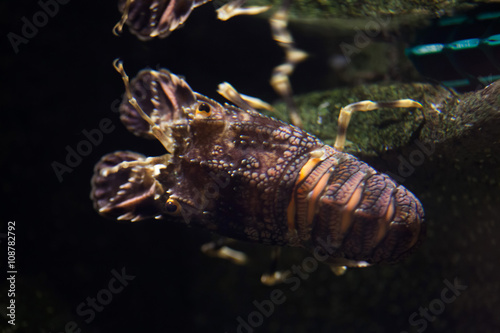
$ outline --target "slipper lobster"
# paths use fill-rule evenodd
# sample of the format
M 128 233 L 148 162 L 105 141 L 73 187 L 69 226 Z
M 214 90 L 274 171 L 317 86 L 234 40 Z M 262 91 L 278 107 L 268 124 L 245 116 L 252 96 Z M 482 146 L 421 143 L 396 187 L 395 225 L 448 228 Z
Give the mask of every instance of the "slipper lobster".
M 249 98 L 233 90 L 231 101 L 239 106 L 224 105 L 193 91 L 184 80 L 165 70 L 142 70 L 130 84 L 121 62 L 115 62 L 115 67 L 122 75 L 126 88 L 126 96 L 120 108 L 122 122 L 135 135 L 159 140 L 167 151 L 163 156 L 149 157 L 129 151 L 119 151 L 106 155 L 97 163 L 92 181 L 91 197 L 95 207 L 101 215 L 115 219 L 135 221 L 151 218 L 172 220 L 207 229 L 215 233 L 235 239 L 272 245 L 302 247 L 314 252 L 319 246 L 328 257 L 326 262 L 334 266 L 361 266 L 383 262 L 394 263 L 409 254 L 421 241 L 425 231 L 424 212 L 419 200 L 407 189 L 350 154 L 342 152 L 346 129 L 352 112 L 373 110 L 379 107 L 421 107 L 419 103 L 409 100 L 380 103 L 368 101 L 355 103 L 343 108 L 339 118 L 339 132 L 335 148 L 324 144 L 319 139 L 299 128 L 261 114 L 253 109 Z

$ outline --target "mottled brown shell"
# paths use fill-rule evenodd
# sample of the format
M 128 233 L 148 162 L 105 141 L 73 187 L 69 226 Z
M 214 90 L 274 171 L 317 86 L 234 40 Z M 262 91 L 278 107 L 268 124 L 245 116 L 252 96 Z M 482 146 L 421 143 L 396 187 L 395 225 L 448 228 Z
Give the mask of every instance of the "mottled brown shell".
M 118 6 L 120 11 L 124 15 L 131 32 L 137 36 L 140 40 L 149 40 L 155 37 L 163 38 L 167 36 L 185 22 L 193 9 L 211 0 L 120 0 Z
M 397 261 L 412 250 L 419 242 L 424 232 L 423 209 L 418 200 L 406 189 L 351 155 L 337 151 L 301 129 L 250 110 L 245 110 L 229 105 L 223 105 L 192 91 L 185 81 L 164 70 L 158 72 L 146 69 L 132 83 L 132 93 L 143 92 L 137 98 L 143 110 L 164 133 L 168 152 L 163 156 L 147 158 L 131 152 L 120 152 L 105 156 L 97 165 L 92 184 L 92 199 L 101 214 L 114 218 L 136 220 L 147 217 L 167 218 L 202 227 L 231 238 L 268 244 L 304 247 L 312 251 L 320 247 L 322 252 L 329 255 L 328 262 L 345 265 Z M 121 108 L 122 118 L 128 129 L 141 136 L 151 136 L 150 128 L 133 107 L 124 101 Z M 142 182 L 130 181 L 140 177 Z

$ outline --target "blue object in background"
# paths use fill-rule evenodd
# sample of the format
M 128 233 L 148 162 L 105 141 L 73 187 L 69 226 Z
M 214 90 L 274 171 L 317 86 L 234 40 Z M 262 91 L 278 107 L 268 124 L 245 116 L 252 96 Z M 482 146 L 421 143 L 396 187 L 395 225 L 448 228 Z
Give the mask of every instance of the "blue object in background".
M 411 59 L 418 70 L 425 77 L 439 81 L 445 85 L 463 91 L 478 89 L 500 78 L 500 5 L 490 5 L 479 7 L 471 11 L 453 16 L 434 20 L 430 26 L 417 35 L 416 42 L 406 50 L 407 56 Z

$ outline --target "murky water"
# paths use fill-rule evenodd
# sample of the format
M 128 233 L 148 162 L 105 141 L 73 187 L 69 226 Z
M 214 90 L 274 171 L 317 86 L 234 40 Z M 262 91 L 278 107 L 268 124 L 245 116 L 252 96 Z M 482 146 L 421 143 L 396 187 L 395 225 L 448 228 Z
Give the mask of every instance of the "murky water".
M 395 264 L 350 269 L 339 277 L 309 252 L 285 247 L 277 268 L 292 271 L 284 283 L 269 287 L 259 281 L 271 264 L 272 246 L 235 242 L 230 246 L 247 254 L 249 263 L 241 266 L 202 254 L 199 247 L 213 239 L 208 231 L 152 219 L 133 223 L 108 220 L 95 213 L 89 195 L 94 165 L 105 154 L 118 150 L 136 151 L 151 157 L 165 153 L 160 143 L 133 136 L 120 122 L 118 108 L 124 90 L 122 81 L 111 65 L 114 58 L 121 57 L 131 78 L 142 68 L 165 68 L 185 78 L 193 90 L 223 102 L 216 92 L 217 85 L 226 80 L 244 94 L 261 98 L 277 107 L 273 116 L 289 121 L 286 105 L 269 84 L 273 68 L 284 62 L 284 50 L 272 39 L 268 19 L 279 3 L 267 14 L 235 17 L 225 22 L 218 21 L 213 10 L 224 4 L 216 1 L 195 8 L 183 26 L 164 39 L 141 42 L 125 26 L 119 38 L 110 32 L 120 17 L 116 3 L 98 4 L 56 1 L 43 1 L 22 7 L 8 0 L 0 6 L 7 29 L 1 64 L 7 88 L 0 93 L 6 105 L 1 123 L 3 161 L 1 257 L 15 266 L 1 268 L 11 280 L 1 286 L 2 328 L 4 332 L 108 332 L 119 331 L 196 332 L 500 332 L 499 253 L 497 239 L 500 234 L 500 172 L 498 128 L 500 124 L 499 33 L 499 6 L 478 7 L 462 2 L 293 2 L 289 27 L 297 47 L 310 55 L 296 67 L 290 78 L 294 99 L 305 130 L 331 145 L 335 140 L 339 109 L 347 104 L 367 99 L 378 101 L 410 98 L 423 104 L 423 109 L 387 109 L 354 115 L 347 134 L 346 151 L 393 178 L 417 196 L 425 209 L 427 238 L 409 258 Z M 445 23 L 430 22 L 439 16 Z M 435 27 L 435 42 L 429 27 Z M 249 0 L 247 5 L 263 5 Z

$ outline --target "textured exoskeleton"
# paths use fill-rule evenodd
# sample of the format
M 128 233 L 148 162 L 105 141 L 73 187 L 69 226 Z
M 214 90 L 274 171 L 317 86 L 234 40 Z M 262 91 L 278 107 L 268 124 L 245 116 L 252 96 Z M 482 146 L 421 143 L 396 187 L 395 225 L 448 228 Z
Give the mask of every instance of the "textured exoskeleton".
M 167 36 L 180 25 L 184 23 L 193 9 L 211 0 L 119 0 L 119 9 L 122 13 L 122 17 L 120 21 L 115 27 L 115 33 L 121 32 L 124 24 L 128 24 L 132 33 L 142 40 L 149 40 L 155 37 L 163 38 Z
M 122 14 L 120 21 L 114 26 L 114 33 L 118 35 L 122 31 L 124 24 L 128 24 L 132 33 L 142 40 L 149 40 L 156 37 L 163 38 L 167 37 L 170 33 L 185 23 L 193 9 L 206 3 L 212 0 L 119 0 L 118 5 L 119 9 Z M 227 20 L 232 17 L 238 15 L 253 15 L 261 13 L 268 10 L 271 6 L 253 6 L 246 8 L 241 8 L 247 0 L 233 0 L 226 3 L 217 10 L 217 15 L 220 20 Z
M 324 144 L 317 138 L 301 129 L 251 110 L 244 110 L 231 105 L 222 105 L 202 95 L 193 92 L 185 81 L 167 71 L 142 70 L 132 82 L 129 97 L 134 96 L 139 104 L 134 108 L 126 97 L 120 108 L 121 119 L 127 128 L 135 134 L 160 140 L 166 150 L 166 155 L 150 157 L 127 151 L 120 151 L 104 156 L 96 166 L 91 195 L 96 208 L 102 215 L 116 219 L 136 221 L 153 217 L 177 221 L 204 228 L 219 234 L 240 240 L 285 246 L 295 246 L 314 251 L 320 248 L 322 253 L 328 255 L 328 262 L 335 265 L 358 266 L 366 263 L 395 262 L 409 253 L 420 241 L 425 229 L 423 208 L 417 198 L 404 187 L 395 183 L 389 176 L 380 173 L 355 157 Z

